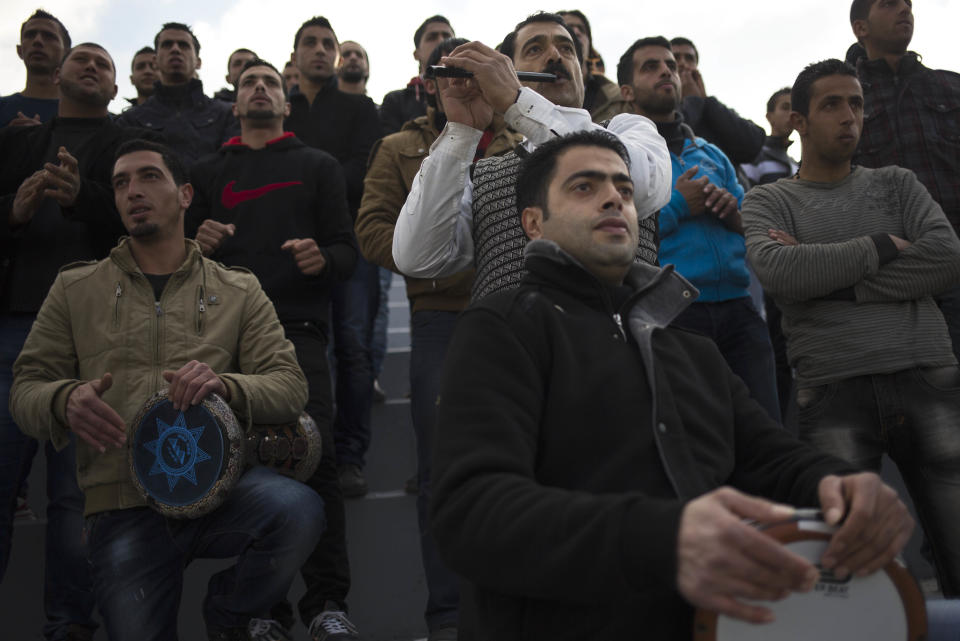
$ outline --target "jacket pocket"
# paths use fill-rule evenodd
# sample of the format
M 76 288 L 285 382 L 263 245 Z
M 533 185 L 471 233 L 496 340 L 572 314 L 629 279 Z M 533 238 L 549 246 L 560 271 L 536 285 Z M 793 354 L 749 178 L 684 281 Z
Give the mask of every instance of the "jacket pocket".
M 925 114 L 930 122 L 929 126 L 935 136 L 931 142 L 936 145 L 936 140 L 960 149 L 960 98 L 951 96 L 949 97 L 929 97 L 924 100 Z

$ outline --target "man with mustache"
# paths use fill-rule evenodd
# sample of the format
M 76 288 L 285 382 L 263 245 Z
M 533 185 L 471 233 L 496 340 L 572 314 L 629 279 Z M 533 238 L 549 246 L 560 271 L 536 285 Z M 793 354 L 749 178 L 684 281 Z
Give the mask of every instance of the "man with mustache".
M 160 81 L 153 96 L 143 104 L 125 111 L 117 120 L 122 124 L 162 132 L 168 146 L 176 151 L 188 168 L 202 156 L 216 151 L 220 145 L 240 131 L 232 114 L 230 104 L 204 95 L 202 82 L 194 76 L 201 63 L 199 56 L 200 43 L 187 24 L 172 22 L 164 24 L 155 37 L 156 63 Z
M 790 361 L 796 369 L 799 434 L 803 440 L 862 469 L 879 470 L 884 451 L 895 461 L 911 495 L 932 550 L 943 595 L 960 597 L 960 543 L 955 535 L 960 524 L 960 374 L 945 321 L 932 297 L 960 283 L 960 243 L 942 210 L 912 171 L 893 166 L 872 170 L 852 164 L 864 120 L 865 100 L 854 68 L 838 59 L 811 64 L 797 77 L 792 90 L 792 123 L 803 144 L 798 176 L 754 188 L 748 195 L 743 210 L 750 261 L 766 291 L 772 293 L 781 310 Z
M 38 8 L 21 27 L 20 42 L 16 48 L 18 57 L 22 59 L 27 73 L 26 86 L 21 92 L 0 98 L 0 127 L 11 125 L 19 126 L 40 124 L 51 119 L 57 112 L 58 89 L 54 81 L 54 74 L 64 54 L 71 46 L 70 36 L 64 25 L 55 16 Z
M 590 114 L 581 108 L 584 96 L 580 44 L 559 15 L 540 12 L 519 23 L 503 41 L 499 53 L 476 41 L 461 46 L 439 61 L 443 65 L 461 68 L 474 74 L 470 79 L 455 79 L 442 92 L 448 123 L 421 166 L 396 224 L 392 254 L 400 272 L 412 277 L 433 278 L 451 275 L 475 264 L 477 272 L 472 292 L 473 301 L 493 292 L 515 287 L 523 273 L 522 252 L 527 240 L 514 213 L 516 175 L 523 156 L 539 144 L 565 133 L 602 127 L 591 122 Z M 662 139 L 648 118 L 630 114 L 613 117 L 607 128 L 625 143 L 631 155 L 637 209 L 645 215 L 658 210 L 669 201 L 669 156 Z M 509 126 L 526 137 L 524 143 L 509 154 L 480 161 L 471 168 L 479 142 L 494 115 L 501 115 Z M 637 256 L 648 263 L 657 262 L 656 220 L 648 218 L 641 227 Z M 557 82 L 519 82 L 515 71 L 549 72 L 557 75 Z
M 753 306 L 748 291 L 750 277 L 745 264 L 745 250 L 739 206 L 744 194 L 733 165 L 719 148 L 696 136 L 685 123 L 679 109 L 681 90 L 677 64 L 668 41 L 661 36 L 637 40 L 623 55 L 618 63 L 617 74 L 623 97 L 639 113 L 651 118 L 666 141 L 672 158 L 673 189 L 670 201 L 660 212 L 659 221 L 661 263 L 671 264 L 700 290 L 700 298 L 674 320 L 679 326 L 706 334 L 715 342 L 733 371 L 742 378 L 753 396 L 775 421 L 781 419 L 775 381 L 774 357 L 766 325 Z
M 417 443 L 417 511 L 421 552 L 428 594 L 425 615 L 429 641 L 456 641 L 459 610 L 459 578 L 450 571 L 439 556 L 430 527 L 429 512 L 431 468 L 436 418 L 436 402 L 443 375 L 443 363 L 447 345 L 459 315 L 468 304 L 474 273 L 470 268 L 444 279 L 406 278 L 406 292 L 411 305 L 410 410 Z M 359 247 L 370 260 L 383 267 L 396 270 L 392 255 L 392 242 L 397 219 L 421 163 L 446 122 L 442 93 L 439 88 L 447 85 L 451 79 L 435 78 L 428 72 L 423 84 L 431 104 L 426 115 L 409 121 L 401 131 L 385 137 L 374 149 L 365 181 L 365 191 L 356 226 Z M 495 118 L 481 140 L 477 156 L 490 157 L 509 152 L 521 141 L 520 135 L 509 131 L 501 118 Z M 468 40 L 450 37 L 440 43 L 425 62 L 427 69 Z

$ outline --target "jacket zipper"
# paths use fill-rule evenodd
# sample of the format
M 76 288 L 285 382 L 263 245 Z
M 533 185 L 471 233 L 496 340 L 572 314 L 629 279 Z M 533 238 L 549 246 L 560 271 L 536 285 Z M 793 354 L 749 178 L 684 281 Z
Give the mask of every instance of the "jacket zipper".
M 624 341 L 628 340 L 627 339 L 623 324 L 622 323 L 621 315 L 618 313 L 614 313 L 613 318 L 619 330 L 620 334 Z
M 198 336 L 202 334 L 204 324 L 203 320 L 206 309 L 204 300 L 205 294 L 203 285 L 197 285 L 197 298 L 198 302 L 196 318 L 196 331 Z
M 119 328 L 120 324 L 120 301 L 122 294 L 122 287 L 120 281 L 117 281 L 116 285 L 115 296 L 115 306 L 113 328 Z

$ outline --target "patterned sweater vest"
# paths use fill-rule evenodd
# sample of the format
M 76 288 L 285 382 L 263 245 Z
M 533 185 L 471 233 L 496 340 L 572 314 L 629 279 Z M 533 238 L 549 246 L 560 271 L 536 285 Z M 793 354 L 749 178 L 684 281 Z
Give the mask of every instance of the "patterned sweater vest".
M 523 266 L 523 251 L 529 239 L 523 230 L 516 204 L 516 183 L 522 159 L 514 150 L 504 155 L 484 159 L 476 163 L 473 170 L 473 236 L 476 270 L 471 300 L 476 301 L 492 293 L 516 288 L 526 271 Z M 640 222 L 640 235 L 636 261 L 656 265 L 658 243 L 656 215 Z

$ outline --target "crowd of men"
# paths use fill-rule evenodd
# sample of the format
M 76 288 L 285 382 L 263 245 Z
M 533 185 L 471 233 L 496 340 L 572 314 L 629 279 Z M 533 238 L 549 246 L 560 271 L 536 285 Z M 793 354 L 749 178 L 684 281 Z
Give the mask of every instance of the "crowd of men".
M 912 498 L 943 596 L 960 595 L 960 143 L 960 74 L 928 69 L 909 48 L 914 26 L 910 0 L 853 0 L 849 19 L 856 43 L 842 60 L 813 61 L 766 104 L 770 135 L 707 92 L 693 40 L 638 34 L 609 77 L 582 11 L 531 14 L 496 44 L 459 38 L 447 17 L 431 15 L 413 33 L 418 74 L 377 105 L 365 92 L 371 64 L 362 43 L 340 40 L 327 18 L 311 17 L 293 34 L 291 60 L 277 67 L 244 46 L 229 55 L 225 87 L 209 97 L 197 75 L 201 44 L 187 23 L 166 22 L 130 62 L 131 106 L 114 115 L 117 63 L 100 43 L 74 43 L 58 18 L 39 9 L 22 24 L 17 52 L 27 70 L 24 90 L 0 98 L 0 245 L 0 580 L 8 567 L 14 518 L 29 518 L 27 475 L 42 444 L 48 468 L 44 636 L 50 640 L 92 639 L 99 616 L 111 640 L 175 638 L 183 569 L 192 559 L 237 557 L 236 564 L 212 577 L 203 609 L 208 639 L 289 640 L 298 617 L 314 641 L 344 641 L 363 637 L 349 617 L 350 572 L 344 499 L 365 496 L 371 412 L 385 350 L 386 294 L 392 272 L 404 276 L 411 310 L 410 408 L 417 442 L 417 517 L 428 596 L 424 614 L 429 640 L 690 638 L 695 607 L 763 625 L 774 618 L 764 603 L 813 589 L 823 568 L 839 579 L 880 571 L 900 553 L 914 527 L 906 506 L 877 475 L 884 452 L 897 464 Z M 305 410 L 318 426 L 324 448 L 315 472 L 303 483 L 268 467 L 250 467 L 215 510 L 186 521 L 162 515 L 139 493 L 126 463 L 134 415 L 161 388 L 180 412 L 217 393 L 244 428 L 294 421 Z M 792 518 L 794 507 L 818 507 L 836 534 L 816 567 L 749 525 Z M 295 610 L 286 595 L 297 572 L 307 588 Z M 517 71 L 553 74 L 554 80 L 519 80 Z M 799 164 L 788 153 L 795 131 L 802 146 Z M 437 74 L 437 66 L 459 68 L 466 77 Z

